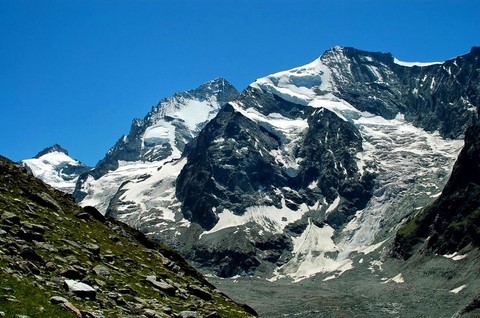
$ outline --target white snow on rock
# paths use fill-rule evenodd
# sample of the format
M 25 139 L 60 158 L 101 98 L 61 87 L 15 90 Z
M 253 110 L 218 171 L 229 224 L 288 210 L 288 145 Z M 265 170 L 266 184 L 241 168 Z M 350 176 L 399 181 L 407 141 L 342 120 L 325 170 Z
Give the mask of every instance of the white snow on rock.
M 83 206 L 91 205 L 97 207 L 101 213 L 106 213 L 111 200 L 121 187 L 122 193 L 118 199 L 116 210 L 118 214 L 119 219 L 133 226 L 155 219 L 159 225 L 180 220 L 175 216 L 179 208 L 179 203 L 175 196 L 175 181 L 181 170 L 186 163 L 186 159 L 178 160 L 169 158 L 161 161 L 153 162 L 122 162 L 119 168 L 115 171 L 111 171 L 96 181 L 92 178 L 86 182 L 90 194 L 80 203 Z M 186 225 L 188 222 L 184 219 L 179 225 Z
M 111 200 L 123 183 L 128 181 L 150 173 L 162 164 L 157 162 L 152 163 L 132 162 L 121 162 L 119 168 L 113 171 L 110 171 L 100 178 L 95 180 L 93 177 L 89 177 L 82 185 L 82 190 L 86 192 L 87 196 L 79 203 L 83 206 L 95 206 L 98 210 L 104 214 L 107 212 Z
M 465 285 L 460 286 L 449 291 L 450 293 L 457 294 L 461 292 L 461 291 L 467 287 L 466 283 Z
M 415 67 L 413 66 L 423 67 L 440 64 L 442 64 L 445 62 L 407 62 L 401 61 L 396 58 L 394 58 L 394 63 L 402 66 L 409 67 Z
M 454 261 L 458 261 L 463 259 L 467 257 L 467 254 L 458 254 L 458 252 L 455 252 L 451 254 L 447 254 L 443 255 L 443 257 L 454 260 Z
M 398 223 L 407 212 L 422 207 L 432 200 L 432 194 L 440 192 L 463 145 L 463 140 L 445 140 L 437 132 L 430 133 L 407 122 L 401 113 L 389 120 L 379 116 L 357 110 L 355 106 L 335 96 L 336 89 L 331 77 L 335 70 L 329 68 L 320 58 L 309 64 L 291 70 L 273 74 L 255 81 L 250 86 L 298 104 L 332 111 L 340 118 L 353 124 L 359 129 L 363 139 L 363 151 L 357 154 L 357 164 L 362 174 L 368 172 L 376 174 L 377 185 L 372 198 L 365 208 L 357 213 L 339 235 L 331 235 L 329 243 L 334 244 L 338 256 L 317 256 L 303 257 L 295 256 L 287 265 L 282 266 L 282 273 L 298 279 L 309 276 L 314 272 L 334 271 L 351 267 L 350 255 L 355 252 L 367 254 L 379 248 L 386 240 L 385 236 L 381 242 L 375 242 L 384 225 L 384 219 L 391 219 Z M 293 145 L 307 128 L 306 121 L 299 119 L 289 120 L 280 124 L 273 119 L 261 114 L 255 109 L 245 109 L 239 104 L 234 104 L 235 109 L 261 125 L 274 127 L 273 130 L 282 132 Z M 297 168 L 298 164 L 293 157 L 289 157 L 287 151 L 277 150 L 274 155 L 277 161 L 288 167 Z M 344 58 L 342 48 L 335 48 L 327 58 L 340 61 Z M 309 239 L 309 247 L 318 244 L 318 250 L 322 251 L 326 244 L 324 240 Z M 324 232 L 313 230 L 309 225 L 309 231 L 325 237 Z M 337 201 L 327 210 L 330 212 L 337 208 Z
M 182 151 L 177 144 L 177 139 L 180 138 L 185 142 L 195 137 L 205 124 L 212 119 L 218 112 L 222 105 L 217 99 L 216 95 L 210 95 L 204 101 L 189 95 L 178 94 L 164 100 L 157 106 L 152 111 L 148 120 L 148 125 L 142 137 L 142 141 L 143 147 L 160 147 L 168 143 L 172 147 L 173 151 L 172 157 L 176 158 L 180 157 Z
M 328 225 L 319 226 L 310 221 L 302 234 L 292 238 L 294 247 L 292 259 L 276 270 L 273 280 L 284 277 L 298 281 L 320 273 L 331 273 L 325 280 L 334 279 L 353 267 L 352 255 L 368 254 L 379 249 L 393 233 L 385 233 L 385 227 L 398 224 L 405 215 L 422 207 L 431 202 L 433 194 L 439 194 L 463 145 L 463 140 L 445 140 L 437 133 L 427 132 L 408 123 L 401 113 L 392 120 L 357 110 L 355 106 L 335 96 L 337 91 L 333 79 L 335 72 L 320 58 L 311 63 L 288 71 L 280 72 L 256 80 L 250 87 L 278 96 L 286 100 L 322 111 L 331 111 L 343 120 L 352 123 L 361 132 L 363 150 L 356 155 L 358 168 L 361 174 L 376 173 L 373 196 L 364 209 L 357 212 L 351 221 L 342 229 L 336 231 Z M 170 158 L 159 162 L 149 163 L 134 162 L 124 163 L 115 171 L 110 172 L 98 180 L 88 180 L 90 192 L 81 205 L 93 205 L 105 213 L 111 199 L 122 185 L 117 208 L 121 220 L 133 225 L 145 222 L 156 222 L 159 231 L 188 226 L 181 213 L 180 204 L 175 195 L 175 181 L 186 161 L 177 149 Z M 143 143 L 159 146 L 168 141 L 175 148 L 175 136 L 180 126 L 193 134 L 197 133 L 204 123 L 212 118 L 217 110 L 214 102 L 184 101 L 181 107 L 167 101 L 163 110 L 158 112 L 143 136 Z M 248 108 L 239 101 L 231 103 L 235 110 L 282 139 L 282 147 L 270 153 L 293 177 L 301 164 L 293 154 L 296 146 L 308 128 L 307 120 L 299 118 L 287 118 L 277 113 L 263 114 L 258 108 Z M 204 231 L 202 235 L 208 235 L 224 229 L 254 223 L 264 230 L 273 233 L 282 233 L 286 225 L 299 219 L 313 208 L 303 205 L 296 211 L 291 210 L 283 204 L 281 208 L 262 206 L 249 207 L 243 215 L 237 215 L 228 210 L 218 213 L 219 221 L 210 231 Z M 341 198 L 337 198 L 328 208 L 325 202 L 318 202 L 315 208 L 331 213 L 341 204 Z M 329 54 L 330 61 L 337 60 L 341 63 L 343 58 L 343 49 L 337 48 Z M 382 271 L 382 263 L 378 260 L 370 260 L 370 271 Z M 385 281 L 399 283 L 404 281 L 402 273 Z M 379 81 L 384 80 L 377 69 L 371 69 Z M 406 66 L 427 66 L 396 61 L 394 62 Z M 219 144 L 225 140 L 220 138 L 214 141 Z M 451 258 L 462 259 L 455 254 Z M 390 219 L 393 224 L 384 224 Z
M 147 175 L 134 178 L 121 189 L 123 193 L 118 200 L 117 205 L 117 211 L 119 214 L 119 219 L 135 227 L 147 222 L 155 222 L 158 227 L 162 226 L 166 227 L 174 223 L 179 227 L 187 227 L 190 223 L 182 217 L 184 216 L 180 213 L 180 204 L 175 195 L 175 181 L 181 170 L 186 163 L 186 157 L 179 160 L 163 161 L 161 165 L 158 165 L 149 171 Z
M 251 222 L 255 223 L 263 229 L 272 233 L 282 233 L 286 225 L 300 219 L 304 213 L 310 210 L 306 204 L 302 204 L 297 211 L 293 211 L 285 206 L 283 201 L 281 210 L 273 206 L 257 206 L 249 207 L 243 215 L 238 215 L 234 214 L 229 210 L 225 210 L 217 214 L 219 218 L 218 222 L 211 230 L 203 232 L 202 235 L 207 235 L 221 230 L 227 228 L 241 226 Z
M 67 280 L 66 278 L 65 283 L 67 286 L 69 291 L 71 291 L 75 293 L 78 292 L 96 292 L 94 288 L 86 284 L 79 281 L 68 279 Z
M 170 123 L 166 123 L 162 122 L 163 123 L 157 123 L 156 125 L 148 127 L 145 132 L 143 136 L 143 141 L 144 145 L 148 145 L 152 146 L 157 145 L 162 145 L 171 141 L 174 140 L 175 134 L 174 135 L 175 129 Z
M 146 175 L 159 176 L 150 180 L 158 181 L 166 170 L 159 172 L 166 163 L 180 158 L 183 149 L 177 142 L 186 143 L 195 137 L 207 122 L 215 116 L 223 105 L 217 99 L 214 91 L 212 94 L 203 99 L 187 94 L 176 94 L 161 101 L 148 116 L 146 129 L 141 138 L 143 148 L 148 150 L 147 154 L 151 154 L 158 150 L 162 151 L 166 144 L 170 145 L 172 149 L 171 155 L 162 160 L 152 162 L 130 161 L 120 161 L 118 169 L 109 172 L 96 180 L 90 178 L 83 183 L 82 191 L 88 195 L 79 203 L 83 206 L 95 206 L 101 213 L 106 213 L 112 199 L 122 184 L 129 182 L 125 187 L 124 202 L 133 198 L 134 194 L 128 194 L 129 192 L 139 194 L 142 190 L 138 187 Z M 132 200 L 131 211 L 131 216 L 137 225 L 150 210 L 155 208 L 155 204 L 160 204 L 161 214 L 171 221 L 174 213 L 167 209 L 163 208 L 165 196 L 174 197 L 174 183 L 170 183 L 171 189 L 167 190 L 163 187 L 167 192 L 161 194 L 162 199 L 156 197 L 152 200 L 149 196 L 148 190 L 144 191 L 142 196 Z M 135 204 L 139 213 L 144 215 L 138 218 L 133 215 Z M 146 190 L 155 185 L 148 182 L 143 185 Z M 168 181 L 164 181 L 164 185 L 170 182 L 171 177 L 167 177 Z M 128 204 L 124 204 L 121 209 L 126 210 Z M 176 173 L 174 180 L 185 163 L 179 169 Z M 130 216 L 123 215 L 126 221 Z M 158 193 L 158 189 L 153 192 Z
M 398 283 L 396 284 L 404 283 L 405 281 L 403 276 L 402 273 L 399 273 L 399 274 L 389 279 L 388 279 L 381 283 L 384 284 L 391 282 Z
M 363 153 L 357 156 L 359 160 L 358 166 L 365 170 L 376 172 L 377 186 L 370 201 L 362 211 L 358 211 L 356 215 L 344 229 L 344 235 L 345 253 L 340 256 L 360 250 L 373 244 L 377 235 L 381 229 L 383 220 L 393 217 L 392 213 L 400 209 L 391 209 L 392 206 L 401 206 L 405 209 L 414 209 L 422 206 L 431 200 L 431 193 L 437 193 L 441 188 L 438 181 L 447 179 L 456 158 L 463 145 L 463 140 L 445 140 L 437 133 L 429 133 L 406 122 L 403 115 L 398 115 L 395 119 L 389 120 L 363 112 L 361 117 L 353 121 L 363 136 Z M 403 169 L 398 169 L 399 165 Z M 418 197 L 418 201 L 413 200 Z
M 348 259 L 338 261 L 330 257 L 326 256 L 326 253 L 332 252 L 338 252 L 339 248 L 332 239 L 334 234 L 334 229 L 326 224 L 322 227 L 318 227 L 309 220 L 309 223 L 302 235 L 296 238 L 292 238 L 294 246 L 293 251 L 293 256 L 291 260 L 277 270 L 276 278 L 291 277 L 296 282 L 319 273 L 336 273 L 335 278 L 339 276 L 344 272 L 353 268 L 352 261 Z
M 321 273 L 335 273 L 328 278 L 333 279 L 353 267 L 352 253 L 368 254 L 380 248 L 388 238 L 377 239 L 385 219 L 397 217 L 399 222 L 406 210 L 418 208 L 430 202 L 432 194 L 440 191 L 463 144 L 462 140 L 445 140 L 437 133 L 429 133 L 408 123 L 401 114 L 390 120 L 357 110 L 355 106 L 335 96 L 336 88 L 332 81 L 332 71 L 320 58 L 304 66 L 258 79 L 249 86 L 305 106 L 332 111 L 340 118 L 353 124 L 359 129 L 363 139 L 363 151 L 357 154 L 357 164 L 361 173 L 376 172 L 378 182 L 371 200 L 338 234 L 328 225 L 320 227 L 310 222 L 307 228 L 299 237 L 293 238 L 294 248 L 292 259 L 277 270 L 273 278 L 289 277 L 296 281 Z M 263 114 L 256 108 L 246 108 L 241 102 L 231 102 L 235 110 L 276 135 L 282 140 L 282 147 L 270 153 L 293 177 L 299 167 L 299 161 L 291 153 L 308 128 L 307 120 L 287 118 L 277 113 Z M 282 208 L 259 206 L 249 207 L 243 215 L 236 215 L 227 209 L 218 214 L 219 220 L 211 230 L 203 232 L 202 237 L 230 227 L 239 227 L 253 222 L 264 230 L 273 233 L 281 233 L 287 224 L 299 219 L 312 208 L 304 205 L 297 211 L 292 211 L 283 204 Z M 149 211 L 144 202 L 156 197 L 152 195 L 154 187 L 146 187 L 139 191 L 135 182 L 124 186 L 127 191 L 122 199 L 129 208 L 136 205 L 135 213 Z M 161 216 L 155 216 L 160 224 L 178 219 L 179 205 L 173 193 L 162 187 L 166 204 L 161 204 Z M 156 176 L 139 183 L 157 184 L 153 181 L 168 180 L 173 187 L 176 171 L 168 169 L 151 174 Z M 317 208 L 325 209 L 327 214 L 333 212 L 342 201 L 338 197 L 328 208 L 325 202 L 319 202 Z M 342 60 L 342 50 L 338 48 L 330 58 Z M 381 270 L 381 263 L 372 263 L 372 272 L 375 267 Z M 398 283 L 403 279 L 401 275 L 390 280 Z M 412 203 L 407 198 L 417 198 Z
M 288 101 L 306 105 L 308 100 L 317 96 L 313 88 L 326 92 L 331 92 L 334 88 L 331 78 L 331 70 L 318 58 L 309 64 L 286 71 L 279 72 L 257 80 L 249 86 L 268 92 L 272 93 Z

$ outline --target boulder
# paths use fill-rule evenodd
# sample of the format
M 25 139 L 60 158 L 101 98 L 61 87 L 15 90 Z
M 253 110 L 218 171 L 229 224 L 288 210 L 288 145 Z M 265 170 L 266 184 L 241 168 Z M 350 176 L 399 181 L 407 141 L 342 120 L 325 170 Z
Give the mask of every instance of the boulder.
M 43 233 L 41 233 L 31 230 L 32 229 L 22 227 L 15 235 L 16 236 L 24 240 L 31 242 L 35 241 L 40 242 L 46 241 L 45 240 L 43 236 Z
M 67 310 L 71 312 L 78 318 L 82 318 L 83 316 L 79 309 L 74 306 L 74 305 L 69 302 L 65 302 L 67 303 L 63 303 L 63 305 Z
M 201 316 L 201 315 L 194 311 L 183 311 L 179 313 L 178 312 L 177 317 L 182 318 L 200 318 Z
M 74 314 L 75 314 L 76 317 L 80 318 L 83 316 L 82 315 L 79 309 L 78 309 L 65 298 L 60 296 L 54 296 L 50 298 L 50 302 L 53 304 L 57 304 L 62 306 L 66 309 Z
M 1 218 L 2 219 L 2 223 L 9 224 L 13 224 L 20 225 L 21 223 L 21 219 L 16 215 L 10 212 L 4 212 Z
M 106 266 L 102 265 L 98 265 L 94 267 L 92 271 L 93 271 L 93 273 L 99 276 L 105 277 L 106 278 L 110 278 L 111 276 L 109 269 Z
M 206 318 L 221 318 L 221 317 L 218 313 L 217 311 L 213 311 L 211 312 L 204 317 Z
M 213 299 L 211 293 L 204 289 L 198 286 L 194 285 L 189 285 L 188 287 L 188 291 L 192 294 L 204 300 L 209 301 Z
M 86 243 L 85 245 L 84 243 L 84 248 L 90 252 L 95 255 L 99 255 L 100 253 L 100 247 L 98 245 L 91 243 Z
M 57 266 L 56 267 L 55 263 L 51 262 L 47 262 L 45 265 L 45 269 L 46 267 L 47 271 L 52 272 L 56 270 Z
M 84 208 L 83 206 L 83 211 L 88 214 L 95 219 L 103 223 L 107 220 L 106 219 L 105 216 L 94 207 L 90 206 L 85 206 Z
M 95 299 L 97 294 L 96 290 L 92 287 L 84 283 L 80 282 L 76 280 L 66 279 L 64 283 L 66 290 L 71 292 L 75 295 L 81 298 L 86 298 Z
M 27 260 L 42 264 L 43 265 L 46 263 L 43 258 L 39 255 L 31 248 L 27 246 L 24 246 L 21 251 L 20 254 L 20 256 L 26 260 Z
M 143 314 L 144 317 L 151 318 L 159 318 L 163 316 L 159 313 L 154 311 L 155 310 L 149 309 L 144 309 Z
M 159 290 L 169 295 L 175 295 L 176 291 L 176 288 L 173 286 L 161 280 L 157 280 L 156 276 L 147 276 L 146 279 L 147 282 L 154 287 Z
M 87 311 L 83 311 L 82 309 L 81 313 L 83 318 L 105 318 L 105 317 L 102 313 Z
M 78 267 L 72 267 L 74 266 L 63 269 L 64 270 L 60 271 L 60 275 L 66 278 L 75 280 L 76 279 L 80 280 L 86 277 L 86 272 L 83 268 L 76 266 Z
M 40 205 L 60 212 L 61 211 L 63 212 L 60 206 L 56 200 L 51 197 L 48 193 L 43 192 L 41 193 L 31 193 L 29 196 L 30 199 L 36 203 Z
M 60 296 L 54 296 L 50 298 L 50 302 L 53 304 L 61 304 L 66 303 L 69 301 L 65 298 Z

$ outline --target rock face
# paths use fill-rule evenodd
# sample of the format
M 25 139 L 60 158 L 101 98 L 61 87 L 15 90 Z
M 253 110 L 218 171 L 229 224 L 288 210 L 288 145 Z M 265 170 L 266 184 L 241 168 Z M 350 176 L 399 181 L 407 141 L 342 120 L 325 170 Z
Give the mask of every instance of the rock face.
M 458 158 L 453 168 L 452 174 L 441 195 L 435 202 L 415 215 L 398 231 L 393 248 L 393 253 L 407 260 L 415 252 L 415 248 L 421 243 L 425 244 L 426 251 L 439 254 L 452 254 L 460 252 L 470 245 L 480 247 L 480 153 L 480 126 L 472 126 L 465 133 L 465 145 Z
M 79 176 L 85 172 L 92 169 L 77 160 L 71 158 L 66 150 L 56 143 L 55 145 L 46 148 L 37 154 L 34 158 L 22 160 L 22 163 L 30 168 L 33 174 L 41 180 L 57 189 L 71 194 L 74 190 Z
M 187 162 L 177 180 L 177 196 L 183 203 L 183 212 L 186 218 L 199 224 L 207 230 L 212 229 L 218 221 L 217 215 L 227 209 L 237 215 L 243 215 L 249 207 L 259 205 L 273 206 L 280 209 L 284 206 L 294 211 L 298 211 L 303 203 L 312 206 L 321 200 L 331 204 L 341 194 L 348 199 L 352 207 L 363 208 L 371 195 L 373 186 L 371 174 L 360 175 L 355 159 L 355 154 L 361 151 L 361 137 L 352 124 L 344 121 L 331 112 L 312 108 L 299 109 L 297 105 L 280 100 L 278 107 L 306 117 L 302 123 L 311 128 L 303 136 L 294 141 L 289 140 L 282 134 L 258 124 L 244 116 L 229 104 L 214 120 L 212 120 L 186 152 Z M 292 152 L 292 157 L 301 163 L 283 162 L 282 153 L 288 154 L 288 150 Z M 338 163 L 346 169 L 341 171 L 333 168 Z M 328 134 L 333 130 L 339 133 L 328 139 Z M 288 142 L 291 149 L 283 149 Z M 317 144 L 318 140 L 324 140 L 324 143 Z M 270 105 L 275 101 L 266 101 Z M 351 188 L 358 187 L 357 192 Z M 352 212 L 344 211 L 347 215 Z
M 353 259 L 376 249 L 393 236 L 393 230 L 407 216 L 431 203 L 442 190 L 461 147 L 464 130 L 476 122 L 480 101 L 479 88 L 480 50 L 474 47 L 470 53 L 441 63 L 423 64 L 400 62 L 390 54 L 366 52 L 350 48 L 334 47 L 309 64 L 258 79 L 239 95 L 233 98 L 211 118 L 189 143 L 178 142 L 178 155 L 183 148 L 183 156 L 174 157 L 172 138 L 168 143 L 157 138 L 163 124 L 156 124 L 153 110 L 144 121 L 134 122 L 130 136 L 122 139 L 107 155 L 113 161 L 113 171 L 98 178 L 93 173 L 80 180 L 76 189 L 89 194 L 81 200 L 81 205 L 93 205 L 106 214 L 126 222 L 159 241 L 169 243 L 198 265 L 206 267 L 221 276 L 253 274 L 276 278 L 286 276 L 298 280 L 319 273 L 330 273 L 335 277 L 355 266 Z M 122 160 L 136 160 L 141 157 L 146 161 L 126 164 Z M 95 171 L 105 171 L 103 162 Z M 128 142 L 132 147 L 116 147 Z
M 0 301 L 3 315 L 9 317 L 29 316 L 34 317 L 130 317 L 139 317 L 148 312 L 151 317 L 175 317 L 194 308 L 195 314 L 202 318 L 216 311 L 220 316 L 237 317 L 247 317 L 253 315 L 218 291 L 200 274 L 185 262 L 183 258 L 165 246 L 155 243 L 136 230 L 112 219 L 86 218 L 82 215 L 95 209 L 83 209 L 76 204 L 71 196 L 46 185 L 34 177 L 22 166 L 0 156 L 0 290 L 2 294 Z M 32 197 L 49 198 L 48 204 Z M 24 232 L 34 232 L 37 236 L 25 236 Z M 149 283 L 144 277 L 150 277 L 155 284 Z

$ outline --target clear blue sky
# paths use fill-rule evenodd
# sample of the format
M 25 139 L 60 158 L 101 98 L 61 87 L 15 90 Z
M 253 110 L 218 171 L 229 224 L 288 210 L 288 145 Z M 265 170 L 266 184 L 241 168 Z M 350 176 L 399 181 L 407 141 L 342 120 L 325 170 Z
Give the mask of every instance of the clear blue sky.
M 365 50 L 390 52 L 399 59 L 407 61 L 440 61 L 469 52 L 471 46 L 480 45 L 480 1 L 476 0 L 376 0 L 324 1 L 290 0 L 217 0 L 164 1 L 142 0 L 0 0 L 0 154 L 15 160 L 31 157 L 47 146 L 58 143 L 67 148 L 72 156 L 93 166 L 122 134 L 127 134 L 133 117 L 143 117 L 161 99 L 175 92 L 194 88 L 215 77 L 224 77 L 241 90 L 258 77 L 308 63 L 334 45 L 351 46 Z

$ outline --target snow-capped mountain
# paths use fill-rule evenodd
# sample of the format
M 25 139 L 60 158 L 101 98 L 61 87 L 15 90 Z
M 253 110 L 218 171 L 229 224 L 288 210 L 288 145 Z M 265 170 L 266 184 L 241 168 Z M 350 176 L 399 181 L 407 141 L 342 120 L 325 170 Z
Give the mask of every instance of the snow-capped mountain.
M 463 143 L 464 130 L 476 122 L 480 103 L 479 78 L 480 48 L 474 48 L 468 54 L 443 62 L 422 64 L 401 62 L 389 54 L 365 52 L 351 48 L 335 47 L 307 65 L 259 78 L 237 97 L 233 92 L 225 106 L 201 122 L 203 128 L 192 133 L 189 115 L 181 125 L 190 133 L 172 134 L 169 124 L 186 115 L 166 115 L 160 110 L 170 103 L 159 104 L 143 121 L 134 121 L 130 134 L 120 140 L 93 172 L 83 175 L 76 187 L 82 205 L 94 205 L 102 211 L 138 228 L 159 240 L 173 245 L 191 260 L 214 271 L 217 275 L 260 274 L 274 279 L 285 276 L 298 280 L 320 273 L 331 279 L 354 267 L 356 257 L 372 262 L 377 261 L 372 254 L 393 237 L 402 220 L 428 204 L 440 195 Z
M 187 162 L 176 182 L 177 195 L 186 218 L 200 224 L 204 230 L 191 258 L 201 263 L 218 257 L 214 266 L 218 273 L 228 276 L 263 268 L 266 262 L 275 263 L 277 276 L 285 275 L 300 279 L 319 272 L 338 274 L 353 266 L 351 255 L 370 252 L 391 236 L 394 228 L 407 215 L 431 201 L 441 191 L 454 161 L 462 145 L 461 134 L 475 120 L 477 109 L 471 105 L 478 105 L 478 59 L 478 52 L 443 63 L 424 66 L 404 66 L 388 54 L 371 53 L 337 46 L 310 64 L 257 80 L 235 101 L 230 103 L 201 133 L 186 155 Z M 236 254 L 242 245 L 241 256 Z
M 79 161 L 72 158 L 68 155 L 68 151 L 63 148 L 60 145 L 56 144 L 46 148 L 37 154 L 34 158 L 22 160 L 22 163 L 30 168 L 33 174 L 38 178 L 57 189 L 71 194 L 74 190 L 79 175 L 91 169 L 91 167 L 89 167 Z
M 134 119 L 128 135 L 122 136 L 93 170 L 81 176 L 74 194 L 77 200 L 81 200 L 82 204 L 95 206 L 105 214 L 109 206 L 111 199 L 125 184 L 139 177 L 143 178 L 150 173 L 150 169 L 157 170 L 163 163 L 180 157 L 185 145 L 192 140 L 205 125 L 210 120 L 215 116 L 223 105 L 237 96 L 239 92 L 229 83 L 225 79 L 217 78 L 202 85 L 195 89 L 173 95 L 160 101 L 143 119 Z

